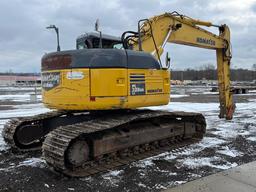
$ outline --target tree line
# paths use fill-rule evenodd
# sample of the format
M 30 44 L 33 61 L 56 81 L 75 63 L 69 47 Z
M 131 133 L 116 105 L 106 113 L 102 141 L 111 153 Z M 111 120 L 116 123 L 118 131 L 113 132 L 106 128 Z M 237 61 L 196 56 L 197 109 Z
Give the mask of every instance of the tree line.
M 5 76 L 14 76 L 12 75 L 17 76 L 39 76 L 42 74 L 38 73 L 21 73 L 7 72 L 0 72 L 0 75 Z
M 217 71 L 213 65 L 207 65 L 196 69 L 176 70 L 171 71 L 171 79 L 176 80 L 200 80 L 204 79 L 211 80 L 217 80 Z M 256 64 L 254 64 L 251 70 L 249 69 L 231 69 L 231 80 L 234 81 L 252 81 L 256 80 Z

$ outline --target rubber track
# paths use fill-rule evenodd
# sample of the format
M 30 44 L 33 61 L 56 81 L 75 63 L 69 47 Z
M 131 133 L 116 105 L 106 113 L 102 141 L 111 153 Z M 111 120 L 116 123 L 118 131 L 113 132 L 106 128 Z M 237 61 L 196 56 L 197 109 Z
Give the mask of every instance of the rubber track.
M 196 113 L 170 112 L 150 111 L 145 111 L 145 112 L 126 114 L 128 115 L 116 115 L 110 116 L 113 118 L 104 117 L 82 123 L 65 126 L 60 127 L 50 132 L 47 136 L 44 142 L 42 147 L 43 151 L 43 156 L 47 163 L 55 170 L 69 176 L 74 177 L 81 177 L 90 175 L 95 174 L 101 172 L 107 171 L 116 167 L 124 165 L 129 163 L 135 161 L 159 154 L 160 153 L 185 146 L 195 142 L 202 138 L 194 138 L 185 140 L 174 138 L 175 142 L 170 145 L 162 147 L 155 149 L 152 146 L 150 151 L 146 151 L 141 154 L 133 154 L 131 157 L 119 158 L 111 160 L 105 160 L 105 159 L 86 162 L 84 166 L 76 168 L 67 168 L 65 164 L 65 154 L 69 146 L 70 142 L 78 138 L 82 135 L 101 131 L 113 128 L 127 123 L 136 120 L 141 119 L 146 120 L 152 118 L 163 116 L 167 115 L 171 117 L 180 117 L 189 118 L 193 119 L 193 122 L 196 122 L 205 128 L 205 120 L 202 114 Z M 202 135 L 205 133 L 203 131 Z
M 2 135 L 6 143 L 15 151 L 25 152 L 29 151 L 40 150 L 41 148 L 41 144 L 43 144 L 39 142 L 33 145 L 32 144 L 30 148 L 25 148 L 23 149 L 16 145 L 14 137 L 16 130 L 19 126 L 26 124 L 36 123 L 37 121 L 49 118 L 57 117 L 63 115 L 67 113 L 65 112 L 57 111 L 54 111 L 50 112 L 33 116 L 23 117 L 14 118 L 12 119 L 8 122 L 5 125 L 2 132 Z

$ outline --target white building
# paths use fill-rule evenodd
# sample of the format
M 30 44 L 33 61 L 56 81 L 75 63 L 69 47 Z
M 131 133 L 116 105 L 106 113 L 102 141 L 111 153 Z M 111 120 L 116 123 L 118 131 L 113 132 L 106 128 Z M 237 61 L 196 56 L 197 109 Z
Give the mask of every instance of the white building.
M 27 76 L 11 75 L 0 75 L 0 86 L 17 86 L 24 85 L 31 86 L 36 84 L 40 84 L 41 82 L 41 77 L 39 76 Z

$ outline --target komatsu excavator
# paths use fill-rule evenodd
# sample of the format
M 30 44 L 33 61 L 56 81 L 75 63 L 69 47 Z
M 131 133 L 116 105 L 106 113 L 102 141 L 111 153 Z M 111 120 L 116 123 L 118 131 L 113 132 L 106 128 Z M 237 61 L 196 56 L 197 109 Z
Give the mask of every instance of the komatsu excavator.
M 28 151 L 42 148 L 43 156 L 48 164 L 56 170 L 67 175 L 76 177 L 85 176 L 103 171 L 163 152 L 196 142 L 202 138 L 206 130 L 206 124 L 204 116 L 198 113 L 154 111 L 140 107 L 167 105 L 170 100 L 170 83 L 169 58 L 166 56 L 167 66 L 160 61 L 166 42 L 216 50 L 220 108 L 219 118 L 231 119 L 235 108 L 232 99 L 232 94 L 230 90 L 230 66 L 231 54 L 230 31 L 227 25 L 218 26 L 208 22 L 193 19 L 175 12 L 171 12 L 138 21 L 138 32 L 128 31 L 119 38 L 104 35 L 100 36 L 95 33 L 83 35 L 77 39 L 77 50 L 64 51 L 56 52 L 44 55 L 42 59 L 42 90 L 43 102 L 49 109 L 56 109 L 51 112 L 31 117 L 24 117 L 11 120 L 4 128 L 3 135 L 6 141 L 15 149 L 21 151 Z M 198 26 L 211 27 L 216 27 L 220 30 L 218 36 Z

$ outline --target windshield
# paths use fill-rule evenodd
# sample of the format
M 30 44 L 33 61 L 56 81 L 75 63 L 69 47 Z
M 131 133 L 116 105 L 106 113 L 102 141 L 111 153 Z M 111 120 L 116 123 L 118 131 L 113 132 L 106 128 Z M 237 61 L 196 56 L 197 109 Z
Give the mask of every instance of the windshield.
M 79 49 L 97 48 L 100 48 L 100 38 L 88 38 L 88 37 L 86 38 L 78 39 L 77 42 L 76 48 Z M 123 49 L 123 46 L 121 42 L 119 41 L 108 39 L 102 39 L 102 48 L 107 49 Z
M 77 43 L 77 49 L 80 49 L 78 50 L 88 48 L 84 42 L 81 42 Z

